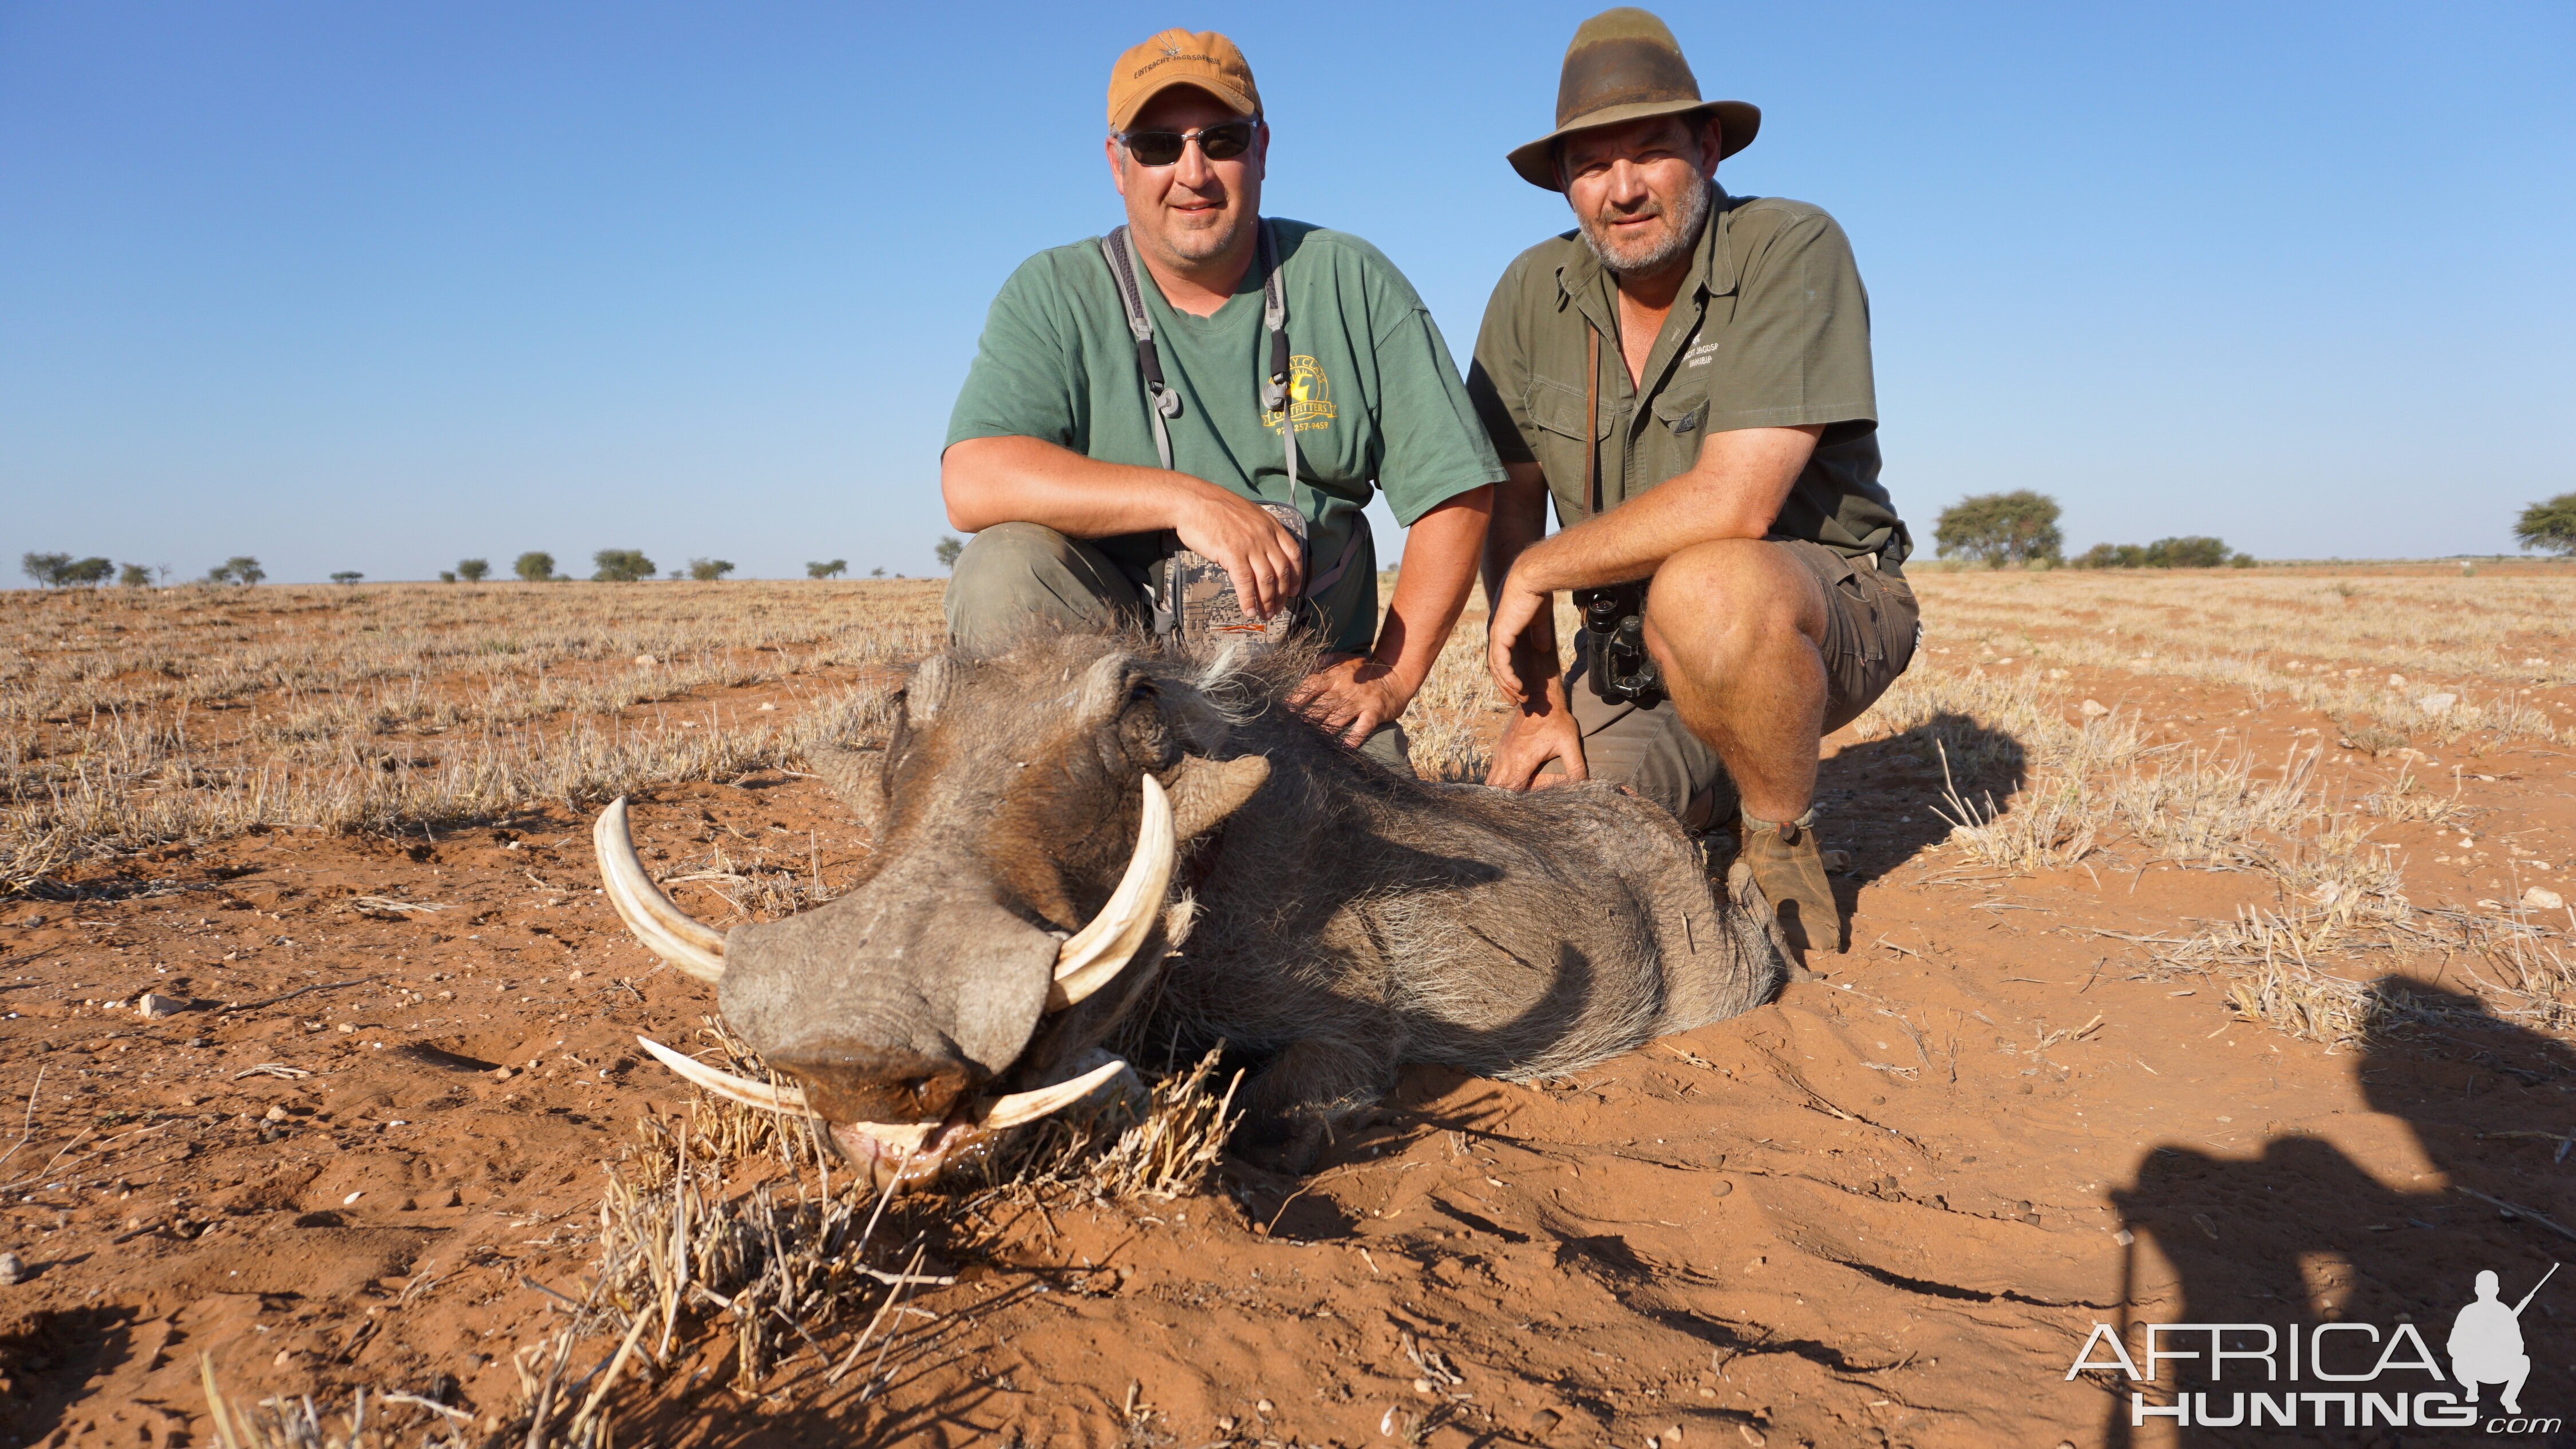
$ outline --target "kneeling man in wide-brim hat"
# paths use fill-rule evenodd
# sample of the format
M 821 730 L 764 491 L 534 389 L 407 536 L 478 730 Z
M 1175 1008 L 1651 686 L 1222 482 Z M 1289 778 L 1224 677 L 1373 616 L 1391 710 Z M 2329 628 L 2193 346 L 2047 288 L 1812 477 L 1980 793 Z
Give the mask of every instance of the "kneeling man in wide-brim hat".
M 1840 914 L 1812 828 L 1819 739 L 1863 712 L 1908 665 L 1918 641 L 1917 604 L 1900 571 L 1911 541 L 1880 481 L 1866 297 L 1844 232 L 1822 209 L 1797 201 L 1729 196 L 1715 181 L 1720 161 L 1753 141 L 1761 114 L 1741 101 L 1706 102 L 1672 33 L 1652 13 L 1621 7 L 1584 21 L 1565 56 L 1554 131 L 1509 153 L 1521 178 L 1565 196 L 1578 227 L 1522 252 L 1498 283 L 1485 317 L 1468 386 L 1509 474 L 1496 497 L 1483 568 L 1493 611 L 1490 664 L 1516 711 L 1495 753 L 1489 783 L 1523 789 L 1547 775 L 1617 779 L 1702 828 L 1740 811 L 1743 855 L 1791 934 L 1812 949 L 1841 947 Z M 1572 590 L 1581 618 L 1575 667 L 1562 673 L 1550 599 Z M 1550 495 L 1562 529 L 1544 538 Z

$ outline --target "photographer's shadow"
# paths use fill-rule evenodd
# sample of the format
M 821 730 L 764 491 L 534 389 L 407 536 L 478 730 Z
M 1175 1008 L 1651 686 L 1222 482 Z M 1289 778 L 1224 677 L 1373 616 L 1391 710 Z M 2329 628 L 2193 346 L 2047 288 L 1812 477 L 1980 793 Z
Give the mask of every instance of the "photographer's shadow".
M 2462 1394 L 2450 1348 L 2456 1315 L 2483 1295 L 2479 1274 L 2496 1273 L 2509 1311 L 2576 1243 L 2498 1204 L 2566 1221 L 2549 1136 L 2569 1129 L 2563 1088 L 2576 1083 L 2576 1053 L 2564 1043 L 2495 1018 L 2478 998 L 2388 976 L 2368 988 L 2369 1033 L 2356 1067 L 2372 1109 L 2402 1120 L 2431 1170 L 2418 1175 L 2397 1161 L 2364 1164 L 2314 1136 L 2277 1136 L 2250 1162 L 2168 1145 L 2148 1152 L 2129 1187 L 2110 1194 L 2127 1232 L 2118 1330 L 2145 1374 L 2142 1324 L 2267 1325 L 2313 1345 L 2320 1324 L 2351 1326 L 2325 1335 L 2345 1371 L 2388 1363 L 2377 1379 L 2320 1377 L 2309 1360 L 2296 1380 L 2234 1350 L 2262 1348 L 2265 1336 L 2250 1328 L 2225 1341 L 2231 1356 L 2215 1382 L 2206 1358 L 2165 1361 L 2152 1384 L 2112 1372 L 2087 1375 L 2110 1393 L 2104 1443 L 2166 1442 L 2175 1429 L 2132 1426 L 2132 1391 L 2143 1391 L 2150 1405 L 2172 1405 L 2180 1393 L 2202 1394 L 2218 1416 L 2240 1409 L 2239 1393 L 2380 1394 L 2421 1409 L 2424 1392 Z M 2518 1393 L 2521 1413 L 2563 1426 L 2576 1418 L 2576 1284 L 2563 1275 L 2518 1315 L 2530 1376 Z M 2322 1439 L 2363 1445 L 2463 1441 L 2504 1416 L 2504 1383 L 2480 1377 L 2476 1427 L 2372 1424 L 2329 1425 Z M 2320 1441 L 2314 1417 L 2343 1407 L 2307 1404 L 2297 1429 L 2220 1424 L 2179 1427 L 2181 1445 Z M 2166 1338 L 2167 1350 L 2208 1352 L 2207 1332 Z M 2139 1281 L 2150 1251 L 2171 1271 L 2169 1281 Z M 2406 1366 L 2425 1356 L 2440 1374 Z M 2146 1419 L 2146 1425 L 2175 1426 L 2170 1414 Z M 2425 1352 L 2401 1336 L 2411 1324 Z

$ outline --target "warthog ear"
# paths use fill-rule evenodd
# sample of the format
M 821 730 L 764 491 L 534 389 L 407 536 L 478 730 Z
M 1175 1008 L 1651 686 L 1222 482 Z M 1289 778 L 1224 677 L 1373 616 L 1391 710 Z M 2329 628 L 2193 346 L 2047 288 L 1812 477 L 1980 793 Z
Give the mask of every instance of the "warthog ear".
M 947 655 L 933 655 L 918 667 L 900 695 L 902 714 L 912 722 L 925 722 L 934 717 L 956 681 L 957 666 Z
M 873 830 L 877 829 L 884 814 L 885 791 L 883 766 L 887 755 L 883 749 L 846 750 L 836 749 L 816 753 L 810 760 L 828 788 L 850 812 L 856 825 Z
M 1270 762 L 1262 756 L 1247 755 L 1222 761 L 1187 755 L 1173 768 L 1166 786 L 1173 807 L 1175 839 L 1185 843 L 1207 833 L 1241 807 L 1268 780 Z

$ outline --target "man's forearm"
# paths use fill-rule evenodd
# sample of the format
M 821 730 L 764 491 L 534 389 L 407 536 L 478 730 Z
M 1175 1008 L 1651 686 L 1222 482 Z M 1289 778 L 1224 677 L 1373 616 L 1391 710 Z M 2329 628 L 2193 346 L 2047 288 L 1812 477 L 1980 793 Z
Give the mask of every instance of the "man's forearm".
M 1737 430 L 1710 435 L 1697 466 L 1610 510 L 1524 549 L 1512 565 L 1516 585 L 1537 592 L 1596 587 L 1649 577 L 1669 556 L 1691 545 L 1723 539 L 1764 537 L 1812 452 L 1820 426 Z
M 1494 491 L 1489 485 L 1452 497 L 1418 519 L 1407 532 L 1396 589 L 1371 656 L 1375 662 L 1388 668 L 1408 696 L 1418 691 L 1432 669 L 1473 588 L 1490 521 Z
M 1497 487 L 1483 555 L 1483 583 L 1490 608 L 1499 600 L 1507 577 L 1523 554 L 1546 536 L 1547 485 L 1541 466 L 1533 462 L 1507 465 L 1508 480 Z M 1560 666 L 1552 609 L 1540 609 L 1511 647 L 1518 674 L 1532 689 L 1558 672 Z
M 1038 523 L 1073 538 L 1097 538 L 1175 528 L 1190 505 L 1215 485 L 1169 470 L 1101 462 L 1036 438 L 1007 436 L 964 440 L 947 448 L 941 460 L 941 487 L 951 526 L 973 533 L 1006 521 Z

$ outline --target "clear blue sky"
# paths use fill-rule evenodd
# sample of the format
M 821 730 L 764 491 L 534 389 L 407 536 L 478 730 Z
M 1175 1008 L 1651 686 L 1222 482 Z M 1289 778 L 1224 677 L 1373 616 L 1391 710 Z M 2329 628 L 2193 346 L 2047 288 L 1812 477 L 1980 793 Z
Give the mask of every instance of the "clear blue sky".
M 280 579 L 425 577 L 461 558 L 640 547 L 666 567 L 705 554 L 780 576 L 817 557 L 929 573 L 943 424 L 994 288 L 1022 257 L 1118 220 L 1099 154 L 1106 69 L 1118 51 L 1166 23 L 1228 30 L 1248 51 L 1276 128 L 1267 210 L 1364 234 L 1411 275 L 1462 356 L 1499 268 L 1568 220 L 1558 199 L 1516 180 L 1501 153 L 1548 128 L 1562 46 L 1590 5 L 1187 7 L 367 3 L 0 3 L 0 560 L 32 548 L 170 565 L 183 576 L 252 552 Z M 2032 486 L 2062 499 L 2070 545 L 2208 531 L 2265 556 L 2408 556 L 2505 549 L 2520 505 L 2576 486 L 2565 440 L 2576 366 L 2576 6 L 2551 4 L 2025 6 L 1735 5 L 1665 9 L 1708 92 L 1764 107 L 1761 139 L 1720 173 L 1730 190 L 1815 201 L 1845 223 L 1873 298 L 1886 480 L 1926 546 L 1938 510 L 1965 493 Z

